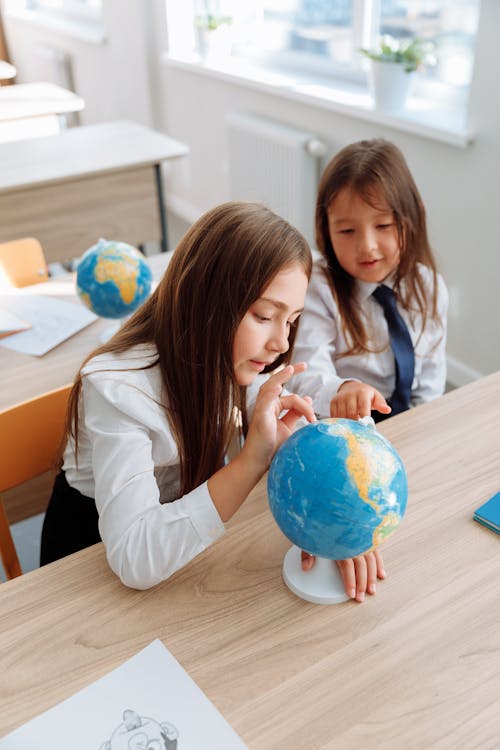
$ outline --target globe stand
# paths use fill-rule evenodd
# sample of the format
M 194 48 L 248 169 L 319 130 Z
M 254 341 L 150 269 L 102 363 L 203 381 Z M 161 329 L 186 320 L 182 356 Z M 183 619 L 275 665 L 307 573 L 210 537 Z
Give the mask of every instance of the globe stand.
M 302 570 L 301 561 L 301 550 L 294 544 L 285 555 L 283 566 L 283 578 L 289 589 L 297 596 L 307 601 L 318 604 L 337 604 L 351 599 L 345 592 L 342 577 L 335 561 L 317 556 L 312 570 L 306 571 Z

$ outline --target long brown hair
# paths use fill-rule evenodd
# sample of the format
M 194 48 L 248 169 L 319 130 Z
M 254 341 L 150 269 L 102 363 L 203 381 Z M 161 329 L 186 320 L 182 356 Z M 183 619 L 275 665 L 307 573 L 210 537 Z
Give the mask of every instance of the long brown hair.
M 341 190 L 348 187 L 370 205 L 376 207 L 377 196 L 383 195 L 392 211 L 397 228 L 401 254 L 395 274 L 394 290 L 402 305 L 409 310 L 416 307 L 422 318 L 422 332 L 429 314 L 432 319 L 437 319 L 437 270 L 427 232 L 425 208 L 417 187 L 401 151 L 393 144 L 383 139 L 372 139 L 354 143 L 344 148 L 333 157 L 324 171 L 319 184 L 315 214 L 317 246 L 327 261 L 327 276 L 329 284 L 338 306 L 349 350 L 346 354 L 358 354 L 369 349 L 368 338 L 361 312 L 356 306 L 354 291 L 355 279 L 343 269 L 337 259 L 328 227 L 328 209 Z M 425 265 L 431 270 L 433 277 L 433 290 L 430 306 L 425 291 L 425 286 L 418 263 Z
M 150 343 L 156 346 L 158 358 L 144 368 L 159 365 L 164 389 L 163 406 L 177 441 L 180 461 L 180 487 L 182 495 L 198 486 L 222 465 L 227 448 L 235 428 L 231 412 L 234 405 L 242 411 L 243 432 L 246 428 L 245 388 L 236 384 L 232 356 L 233 342 L 237 327 L 245 314 L 280 270 L 292 264 L 300 264 L 309 278 L 312 264 L 310 249 L 302 235 L 286 221 L 261 204 L 229 201 L 209 211 L 190 228 L 180 242 L 157 289 L 111 340 L 91 353 L 82 366 L 91 358 L 103 353 L 122 353 L 139 344 Z M 67 435 L 73 435 L 78 452 L 78 406 L 82 385 L 81 369 L 71 392 L 67 423 Z M 272 369 L 290 360 L 295 334 L 293 326 L 289 337 L 290 349 L 272 364 Z

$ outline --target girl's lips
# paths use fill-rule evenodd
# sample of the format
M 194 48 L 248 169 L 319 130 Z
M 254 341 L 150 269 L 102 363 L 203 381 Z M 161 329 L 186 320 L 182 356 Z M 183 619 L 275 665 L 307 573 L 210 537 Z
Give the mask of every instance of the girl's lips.
M 260 372 L 261 371 L 267 366 L 267 363 L 253 360 L 250 360 L 250 363 L 254 368 L 255 369 Z
M 369 267 L 373 266 L 379 262 L 379 259 L 374 259 L 372 260 L 366 261 L 362 261 L 361 260 L 360 265 Z

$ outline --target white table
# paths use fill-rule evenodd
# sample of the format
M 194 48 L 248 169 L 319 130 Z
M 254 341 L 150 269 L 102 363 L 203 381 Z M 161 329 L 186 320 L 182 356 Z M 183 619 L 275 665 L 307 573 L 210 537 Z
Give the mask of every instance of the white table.
M 164 194 L 161 169 L 162 162 L 186 155 L 189 149 L 186 145 L 138 123 L 121 121 L 71 128 L 52 136 L 0 144 L 0 217 L 0 242 L 32 235 L 40 240 L 48 263 L 79 256 L 101 237 L 125 241 L 137 246 L 160 238 L 162 250 L 167 250 L 168 244 Z
M 36 82 L 38 83 L 26 83 L 0 87 L 0 143 L 3 143 L 56 134 L 68 126 L 67 116 L 73 116 L 84 108 L 85 104 L 83 99 L 71 91 L 51 83 Z
M 4 122 L 42 116 L 59 115 L 81 111 L 85 105 L 84 100 L 76 94 L 56 84 L 41 82 L 23 83 L 0 87 L 0 122 Z M 2 70 L 0 66 L 0 79 Z
M 16 68 L 11 64 L 3 60 L 0 60 L 0 80 L 6 80 L 14 78 L 16 75 Z

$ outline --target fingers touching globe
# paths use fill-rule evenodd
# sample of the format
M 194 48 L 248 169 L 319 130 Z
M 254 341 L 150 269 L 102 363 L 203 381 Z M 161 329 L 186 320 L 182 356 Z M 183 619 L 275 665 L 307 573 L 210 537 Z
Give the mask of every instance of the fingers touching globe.
M 371 594 L 376 594 L 376 583 L 377 579 L 384 579 L 386 576 L 381 552 L 377 549 L 373 551 L 357 557 L 336 561 L 341 573 L 346 593 L 350 598 L 360 602 L 364 601 L 366 593 Z M 315 556 L 301 550 L 301 560 L 302 570 L 307 572 L 313 568 L 315 563 Z

